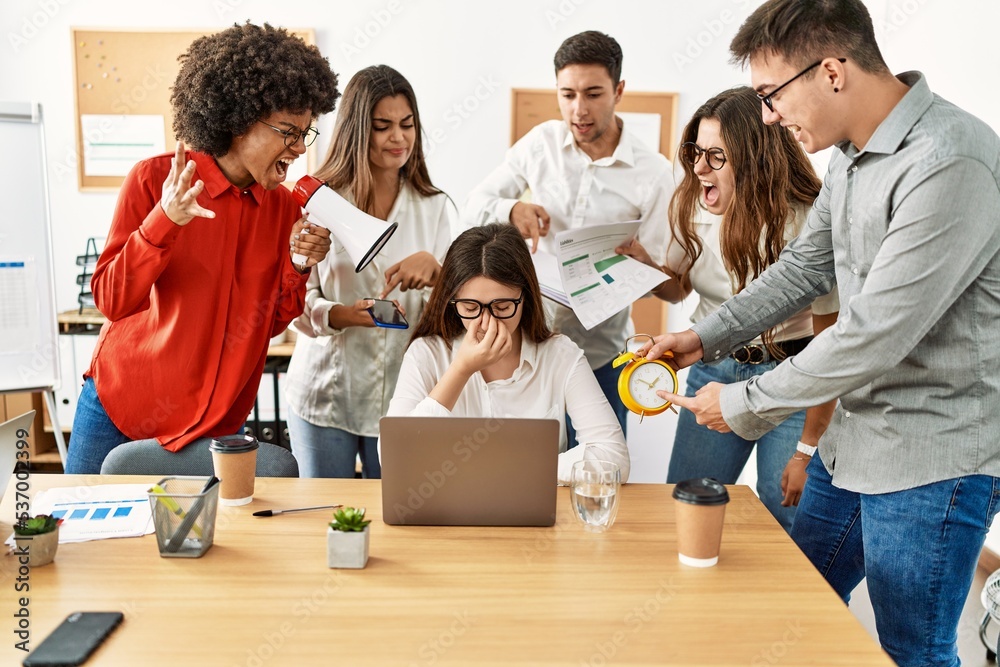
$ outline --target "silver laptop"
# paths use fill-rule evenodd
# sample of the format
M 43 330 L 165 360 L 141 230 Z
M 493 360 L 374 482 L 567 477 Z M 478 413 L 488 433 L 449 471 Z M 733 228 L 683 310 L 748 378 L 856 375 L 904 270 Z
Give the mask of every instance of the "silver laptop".
M 428 417 L 385 417 L 380 420 L 383 522 L 392 525 L 482 526 L 552 526 L 555 521 L 560 422 L 553 419 L 515 419 Z
M 26 433 L 31 426 L 36 412 L 32 410 L 26 413 L 0 424 L 0 498 L 2 498 L 13 473 L 17 457 L 17 441 L 28 441 Z

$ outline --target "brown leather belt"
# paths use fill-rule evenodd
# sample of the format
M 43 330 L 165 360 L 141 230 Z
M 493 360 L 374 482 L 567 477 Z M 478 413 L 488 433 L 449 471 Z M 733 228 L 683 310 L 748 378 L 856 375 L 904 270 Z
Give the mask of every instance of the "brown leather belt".
M 755 365 L 767 362 L 773 359 L 765 346 L 761 344 L 749 344 L 736 349 L 730 356 L 739 363 Z M 782 341 L 775 344 L 785 354 L 785 358 L 791 357 L 805 349 L 808 344 L 813 340 L 812 336 L 789 341 Z

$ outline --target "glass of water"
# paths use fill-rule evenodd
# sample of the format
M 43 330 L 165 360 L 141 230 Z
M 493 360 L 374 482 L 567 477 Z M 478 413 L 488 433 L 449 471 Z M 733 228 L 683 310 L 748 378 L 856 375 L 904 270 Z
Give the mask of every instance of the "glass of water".
M 571 473 L 570 492 L 571 504 L 575 515 L 583 524 L 586 531 L 593 532 L 602 532 L 610 528 L 616 518 L 621 480 L 620 467 L 616 463 L 598 460 L 583 460 L 574 464 Z

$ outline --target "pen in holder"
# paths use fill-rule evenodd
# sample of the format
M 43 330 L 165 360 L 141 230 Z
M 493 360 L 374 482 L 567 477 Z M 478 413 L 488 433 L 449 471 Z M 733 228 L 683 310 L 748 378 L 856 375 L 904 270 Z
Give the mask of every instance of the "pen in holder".
M 161 557 L 200 557 L 210 548 L 213 542 L 219 490 L 218 478 L 212 477 L 199 477 L 176 476 L 163 478 L 149 490 L 149 496 L 158 546 Z

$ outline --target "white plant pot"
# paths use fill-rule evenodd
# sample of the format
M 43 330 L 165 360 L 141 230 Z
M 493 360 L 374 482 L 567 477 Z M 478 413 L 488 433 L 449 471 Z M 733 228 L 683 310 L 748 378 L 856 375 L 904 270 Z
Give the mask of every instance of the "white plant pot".
M 369 529 L 367 525 L 362 532 L 347 532 L 335 530 L 329 527 L 327 533 L 327 552 L 328 568 L 341 568 L 360 569 L 366 566 L 369 555 Z

